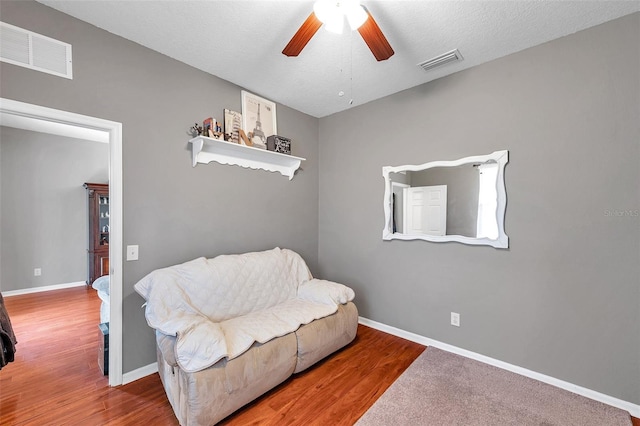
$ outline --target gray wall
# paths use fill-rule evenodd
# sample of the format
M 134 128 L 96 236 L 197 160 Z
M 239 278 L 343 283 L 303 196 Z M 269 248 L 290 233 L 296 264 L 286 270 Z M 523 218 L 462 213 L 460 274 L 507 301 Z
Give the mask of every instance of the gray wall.
M 223 108 L 240 109 L 240 88 L 31 1 L 1 1 L 1 20 L 73 44 L 75 77 L 72 81 L 0 63 L 0 90 L 3 97 L 122 122 L 124 161 L 124 244 L 140 244 L 140 261 L 124 264 L 124 372 L 154 362 L 153 334 L 146 324 L 133 283 L 153 269 L 201 256 L 265 249 L 278 245 L 299 251 L 316 275 L 353 285 L 361 315 L 640 404 L 640 359 L 639 218 L 617 212 L 639 209 L 638 125 L 640 99 L 639 14 L 633 15 L 320 120 L 278 104 L 278 132 L 293 139 L 293 154 L 308 158 L 293 182 L 279 175 L 214 164 L 191 167 L 186 131 L 193 121 L 222 114 Z M 461 157 L 500 150 L 510 149 L 510 162 L 506 170 L 508 198 L 506 229 L 512 246 L 509 250 L 415 241 L 382 241 L 382 166 Z M 389 120 L 390 111 L 406 124 L 396 140 L 404 149 L 388 151 L 388 142 L 376 130 L 378 122 Z M 448 326 L 450 310 L 462 313 L 460 329 Z M 415 134 L 431 134 L 428 143 L 411 143 Z
M 447 218 L 446 235 L 461 235 L 475 238 L 477 234 L 477 224 L 479 181 L 479 171 L 470 164 L 453 167 L 438 167 L 417 172 L 410 172 L 411 187 L 441 185 L 447 185 Z
M 73 47 L 73 81 L 2 63 L 0 65 L 0 93 L 2 97 L 115 121 L 123 123 L 123 164 L 124 245 L 139 244 L 140 261 L 123 263 L 123 371 L 128 372 L 155 361 L 154 336 L 144 318 L 143 299 L 134 292 L 133 285 L 151 270 L 199 257 L 266 249 L 277 246 L 290 248 L 300 253 L 315 274 L 317 270 L 318 235 L 318 120 L 284 106 L 277 105 L 278 133 L 292 139 L 292 154 L 308 159 L 292 181 L 279 174 L 214 164 L 191 166 L 187 129 L 195 122 L 211 116 L 221 119 L 224 108 L 241 111 L 239 87 L 32 1 L 4 1 L 0 2 L 2 21 L 70 43 Z
M 89 182 L 108 183 L 108 164 L 109 148 L 108 144 L 87 141 L 6 127 L 0 127 L 0 196 L 2 200 L 0 218 L 0 253 L 3 263 L 0 279 L 0 289 L 4 291 L 25 289 L 43 286 L 85 281 L 87 276 L 87 248 L 88 232 L 87 195 L 82 183 Z M 34 268 L 42 268 L 42 276 L 34 276 Z
M 639 163 L 640 69 L 640 14 L 635 14 L 325 118 L 320 121 L 320 173 L 319 260 L 321 276 L 354 286 L 362 316 L 608 394 L 636 404 L 640 403 L 640 220 Z M 449 243 L 414 241 L 382 241 L 383 217 L 381 166 L 410 164 L 489 153 L 503 149 L 510 150 L 510 161 L 505 170 L 508 201 L 505 226 L 511 242 L 508 250 Z M 388 150 L 389 138 L 378 131 L 378 122 L 402 122 L 393 138 L 394 150 Z M 461 328 L 449 326 L 451 310 L 461 314 Z M 429 134 L 428 140 L 414 137 Z

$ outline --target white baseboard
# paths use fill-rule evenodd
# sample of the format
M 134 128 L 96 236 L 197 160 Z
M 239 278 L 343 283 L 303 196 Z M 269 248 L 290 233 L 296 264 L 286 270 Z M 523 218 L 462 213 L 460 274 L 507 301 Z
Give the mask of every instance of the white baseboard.
M 19 290 L 3 291 L 2 292 L 3 297 L 7 297 L 35 293 L 49 291 L 69 288 L 83 286 L 87 286 L 86 282 L 82 281 L 80 282 L 76 282 L 59 284 L 37 287 L 22 289 Z
M 147 376 L 158 372 L 158 365 L 156 361 L 154 363 L 144 366 L 132 371 L 123 374 L 123 379 L 122 384 L 124 385 L 132 382 Z
M 359 317 L 359 323 L 395 336 L 427 346 L 431 346 L 494 366 L 520 375 L 540 381 L 611 406 L 625 410 L 635 417 L 640 417 L 640 405 L 629 402 L 586 388 L 552 377 L 470 351 L 429 338 L 380 323 L 363 317 Z

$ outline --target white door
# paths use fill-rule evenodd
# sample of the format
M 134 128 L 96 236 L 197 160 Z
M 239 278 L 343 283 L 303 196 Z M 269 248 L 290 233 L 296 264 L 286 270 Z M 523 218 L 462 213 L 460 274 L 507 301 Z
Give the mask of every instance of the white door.
M 416 187 L 406 188 L 406 195 L 405 199 L 406 205 L 405 209 L 407 221 L 406 224 L 406 234 L 446 235 L 447 188 L 446 184 L 436 186 Z

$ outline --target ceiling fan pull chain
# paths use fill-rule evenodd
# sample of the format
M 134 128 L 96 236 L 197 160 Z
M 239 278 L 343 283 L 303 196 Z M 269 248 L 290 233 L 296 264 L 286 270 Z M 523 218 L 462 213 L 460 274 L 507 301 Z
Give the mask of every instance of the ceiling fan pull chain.
M 353 98 L 354 98 L 353 91 L 353 40 L 352 33 L 353 35 L 352 31 L 349 35 L 350 57 L 350 98 L 349 105 L 352 105 L 354 101 Z

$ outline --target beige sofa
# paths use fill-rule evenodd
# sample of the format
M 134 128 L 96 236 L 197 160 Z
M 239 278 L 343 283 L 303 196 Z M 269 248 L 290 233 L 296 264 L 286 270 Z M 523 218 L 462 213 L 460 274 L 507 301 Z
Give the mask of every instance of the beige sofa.
M 293 251 L 278 248 L 263 252 L 219 256 L 212 259 L 201 258 L 179 265 L 154 271 L 133 287 L 147 300 L 145 315 L 150 326 L 156 330 L 158 370 L 169 400 L 181 425 L 212 425 L 282 382 L 295 373 L 301 372 L 352 341 L 356 335 L 358 316 L 353 291 L 344 285 L 313 278 L 301 257 Z

